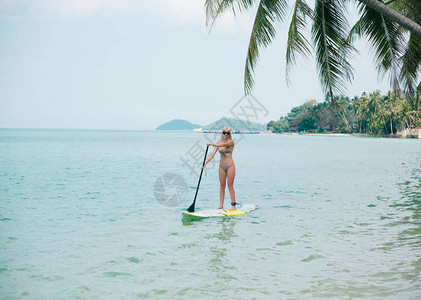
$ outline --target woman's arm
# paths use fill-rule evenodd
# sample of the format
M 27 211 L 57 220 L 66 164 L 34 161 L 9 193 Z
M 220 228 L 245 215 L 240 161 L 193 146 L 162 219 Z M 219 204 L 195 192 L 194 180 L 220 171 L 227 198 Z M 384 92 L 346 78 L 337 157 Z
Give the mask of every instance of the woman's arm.
M 211 154 L 206 161 L 203 167 L 201 168 L 204 168 L 208 162 L 210 162 L 212 160 L 216 153 L 218 148 L 214 148 L 213 152 Z

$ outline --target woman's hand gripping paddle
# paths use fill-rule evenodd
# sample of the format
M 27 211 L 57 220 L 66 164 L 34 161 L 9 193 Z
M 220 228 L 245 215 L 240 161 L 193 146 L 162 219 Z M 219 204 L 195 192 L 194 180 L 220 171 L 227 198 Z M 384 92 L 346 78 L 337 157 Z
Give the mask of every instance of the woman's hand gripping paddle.
M 209 146 L 208 144 L 207 146 L 204 159 L 202 166 L 200 175 L 196 191 L 193 203 L 191 205 L 187 210 L 189 212 L 194 212 L 195 210 L 195 204 L 199 188 L 199 187 L 201 180 L 202 175 L 204 168 L 203 168 L 205 164 L 206 159 Z

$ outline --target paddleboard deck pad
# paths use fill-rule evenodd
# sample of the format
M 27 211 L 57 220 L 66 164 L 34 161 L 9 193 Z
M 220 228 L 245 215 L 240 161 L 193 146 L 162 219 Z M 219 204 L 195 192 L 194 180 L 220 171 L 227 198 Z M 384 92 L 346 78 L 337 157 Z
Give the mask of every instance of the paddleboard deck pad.
M 204 210 L 200 211 L 192 212 L 183 212 L 183 217 L 186 218 L 190 217 L 193 219 L 201 219 L 205 218 L 234 216 L 246 214 L 255 210 L 256 210 L 257 206 L 253 204 L 243 204 L 240 209 L 235 210 L 217 209 Z

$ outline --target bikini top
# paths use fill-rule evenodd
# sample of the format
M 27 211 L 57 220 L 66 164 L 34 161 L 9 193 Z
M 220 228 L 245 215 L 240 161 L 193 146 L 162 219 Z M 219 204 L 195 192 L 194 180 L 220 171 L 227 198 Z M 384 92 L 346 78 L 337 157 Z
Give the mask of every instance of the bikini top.
M 224 147 L 223 146 L 224 150 L 220 149 L 223 147 L 220 147 L 219 150 L 218 150 L 221 155 L 225 155 L 227 153 L 231 153 L 233 152 L 233 148 L 231 147 Z

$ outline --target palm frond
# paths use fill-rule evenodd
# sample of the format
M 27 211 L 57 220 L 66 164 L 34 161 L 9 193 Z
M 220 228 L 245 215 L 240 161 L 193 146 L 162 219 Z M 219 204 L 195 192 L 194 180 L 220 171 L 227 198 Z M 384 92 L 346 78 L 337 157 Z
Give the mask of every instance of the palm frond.
M 287 7 L 287 0 L 261 0 L 258 6 L 252 30 L 247 53 L 244 78 L 244 85 L 245 93 L 249 94 L 254 84 L 253 75 L 256 63 L 259 57 L 259 51 L 261 47 L 267 47 L 272 41 L 276 34 L 274 23 L 278 21 L 283 21 Z
M 402 67 L 400 73 L 400 79 L 403 85 L 405 91 L 408 97 L 414 97 L 417 89 L 419 73 L 421 66 L 421 38 L 412 33 L 411 33 L 408 40 L 405 51 L 401 59 L 402 63 Z M 421 1 L 417 0 L 400 0 L 394 2 L 391 7 L 419 24 L 421 23 Z
M 351 46 L 347 41 L 348 24 L 345 15 L 345 8 L 342 1 L 328 0 L 317 0 L 314 11 L 314 21 L 312 29 L 312 36 L 316 51 L 316 59 L 319 76 L 324 92 L 329 93 L 332 102 L 334 93 L 342 93 L 344 89 L 346 82 L 352 80 L 352 68 L 347 59 L 350 54 Z
M 361 26 L 361 20 L 358 20 L 350 30 L 350 31 L 347 38 L 347 42 L 350 43 L 354 43 L 357 39 L 361 38 L 363 34 Z
M 290 83 L 289 72 L 290 74 L 290 69 L 295 63 L 297 54 L 301 54 L 306 60 L 310 56 L 311 52 L 311 46 L 302 32 L 305 28 L 306 24 L 306 17 L 312 18 L 313 12 L 309 6 L 302 0 L 296 0 L 288 33 L 287 49 L 286 54 L 286 79 L 288 84 Z
M 407 96 L 411 97 L 415 96 L 417 88 L 419 72 L 421 68 L 421 39 L 417 36 L 415 34 L 411 34 L 408 43 L 406 50 L 402 58 L 402 66 L 400 74 L 400 79 L 402 83 Z
M 420 24 L 421 14 L 421 1 L 417 0 L 396 0 L 388 4 L 386 2 L 385 4 L 392 8 L 400 14 L 405 16 L 411 20 L 419 24 Z
M 236 15 L 236 10 L 242 11 L 246 10 L 252 6 L 256 0 L 205 0 L 206 18 L 206 24 L 211 30 L 216 21 L 224 12 L 228 10 L 232 10 L 233 14 Z
M 375 64 L 380 76 L 383 77 L 389 72 L 389 81 L 391 86 L 395 91 L 399 89 L 399 57 L 402 56 L 404 40 L 402 32 L 397 24 L 387 19 L 381 14 L 370 8 L 362 4 L 360 4 L 360 10 L 361 16 L 359 22 L 361 27 L 361 31 L 368 39 L 369 43 L 375 54 Z

